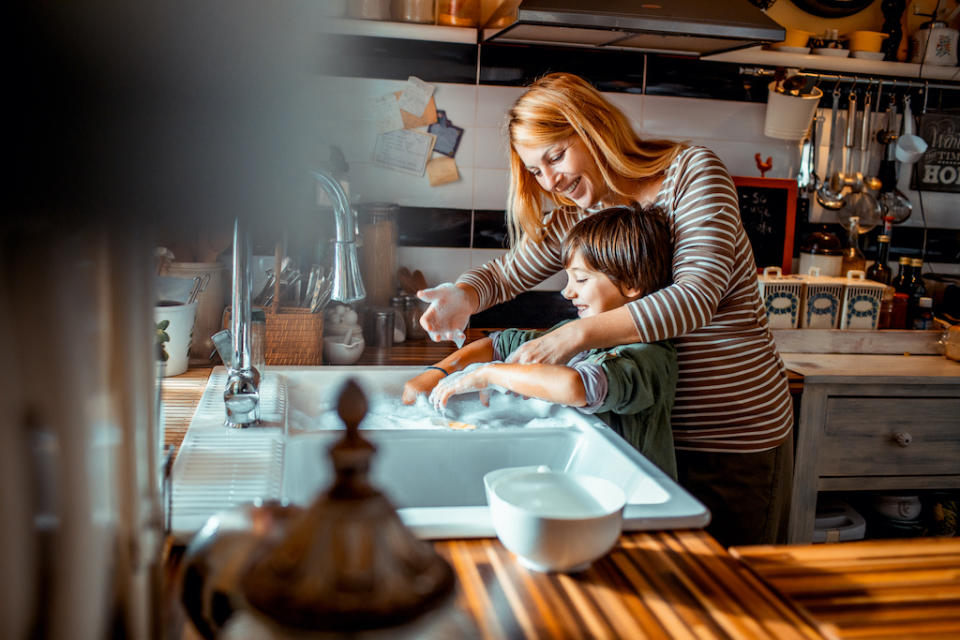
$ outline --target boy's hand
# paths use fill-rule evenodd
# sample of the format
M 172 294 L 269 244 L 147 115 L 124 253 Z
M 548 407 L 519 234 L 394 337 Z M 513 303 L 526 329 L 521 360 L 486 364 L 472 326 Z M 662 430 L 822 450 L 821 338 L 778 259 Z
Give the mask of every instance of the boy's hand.
M 479 366 L 473 365 L 464 371 L 453 374 L 441 380 L 434 388 L 430 395 L 429 401 L 438 409 L 445 406 L 452 396 L 479 391 L 481 403 L 487 407 L 489 403 L 488 394 L 484 391 L 490 383 L 489 376 L 493 364 L 484 364 Z
M 415 403 L 419 394 L 429 394 L 443 377 L 443 373 L 434 369 L 429 369 L 406 382 L 403 389 L 401 400 L 403 404 L 410 405 Z

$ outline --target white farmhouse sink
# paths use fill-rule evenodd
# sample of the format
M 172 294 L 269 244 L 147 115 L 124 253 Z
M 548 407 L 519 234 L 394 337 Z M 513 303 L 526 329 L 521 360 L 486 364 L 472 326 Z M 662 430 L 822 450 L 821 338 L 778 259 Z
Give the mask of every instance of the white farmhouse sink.
M 404 522 L 422 538 L 482 537 L 495 535 L 487 510 L 482 477 L 488 471 L 506 467 L 541 465 L 604 477 L 623 487 L 629 498 L 624 515 L 624 530 L 642 530 L 703 527 L 709 520 L 709 511 L 599 420 L 570 408 L 494 393 L 489 408 L 481 408 L 475 394 L 454 398 L 443 418 L 424 406 L 407 407 L 398 402 L 403 383 L 423 369 L 419 367 L 271 367 L 263 385 L 262 415 L 267 426 L 242 430 L 223 428 L 222 390 L 226 375 L 222 368 L 214 371 L 174 466 L 172 526 L 175 534 L 192 535 L 213 512 L 253 499 L 283 499 L 306 505 L 332 481 L 327 449 L 339 436 L 342 425 L 335 413 L 337 395 L 348 376 L 357 380 L 368 394 L 369 411 L 360 428 L 377 447 L 371 480 L 390 498 Z

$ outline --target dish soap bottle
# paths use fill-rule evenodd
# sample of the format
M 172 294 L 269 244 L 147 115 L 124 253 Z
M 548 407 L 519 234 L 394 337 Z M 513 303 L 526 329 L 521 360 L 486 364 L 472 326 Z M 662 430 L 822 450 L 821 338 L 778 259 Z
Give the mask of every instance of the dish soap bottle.
M 865 257 L 859 247 L 859 222 L 860 218 L 857 216 L 851 216 L 849 220 L 849 225 L 847 237 L 847 247 L 844 248 L 841 265 L 841 277 L 846 277 L 851 270 L 864 271 L 866 262 Z

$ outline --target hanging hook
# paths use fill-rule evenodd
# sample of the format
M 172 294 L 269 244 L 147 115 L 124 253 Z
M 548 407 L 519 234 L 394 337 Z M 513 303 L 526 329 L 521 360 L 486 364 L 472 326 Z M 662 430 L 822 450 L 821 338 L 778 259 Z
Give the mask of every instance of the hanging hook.
M 840 85 L 844 78 L 843 77 L 838 75 L 836 78 L 836 82 L 832 92 L 835 94 L 839 94 L 840 89 Z

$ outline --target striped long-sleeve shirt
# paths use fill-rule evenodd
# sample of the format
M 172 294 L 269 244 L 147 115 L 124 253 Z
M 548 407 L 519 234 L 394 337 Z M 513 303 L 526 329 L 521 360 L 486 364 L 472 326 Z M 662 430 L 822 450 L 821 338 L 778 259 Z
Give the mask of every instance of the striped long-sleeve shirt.
M 792 408 L 785 368 L 773 342 L 758 288 L 755 261 L 739 215 L 737 192 L 727 170 L 713 152 L 701 147 L 687 147 L 678 156 L 667 171 L 655 204 L 668 215 L 674 246 L 672 285 L 628 304 L 638 332 L 637 342 L 653 342 L 671 338 L 677 348 L 679 377 L 671 423 L 678 449 L 705 451 L 754 452 L 772 449 L 785 441 L 792 427 Z M 540 243 L 524 242 L 502 257 L 463 274 L 458 281 L 470 284 L 479 293 L 481 310 L 510 299 L 563 269 L 560 258 L 561 240 L 572 226 L 591 212 L 577 209 L 558 209 L 548 214 L 548 232 Z

